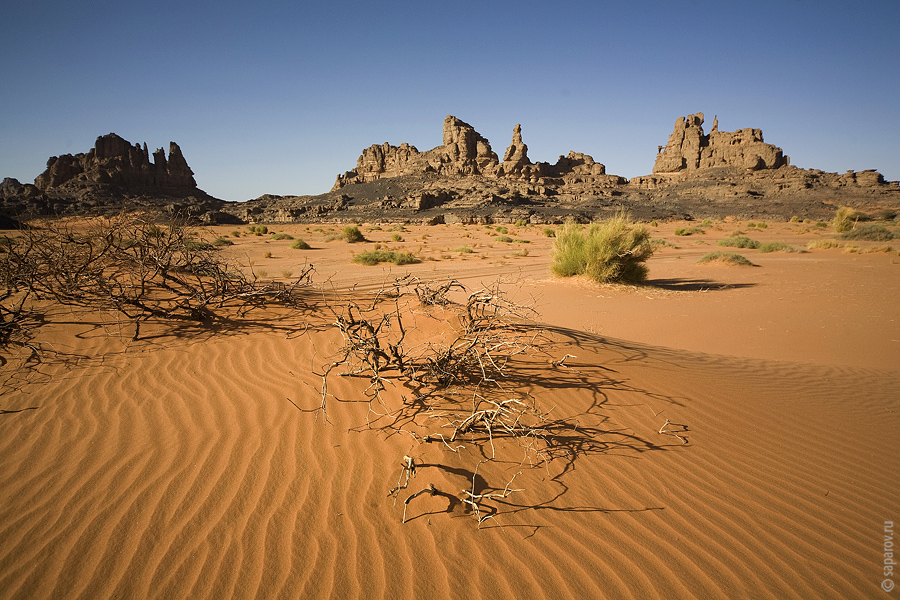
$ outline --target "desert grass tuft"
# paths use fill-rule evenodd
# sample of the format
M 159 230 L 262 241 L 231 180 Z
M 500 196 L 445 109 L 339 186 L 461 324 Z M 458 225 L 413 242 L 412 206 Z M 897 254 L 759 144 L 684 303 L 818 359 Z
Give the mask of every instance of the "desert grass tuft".
M 716 263 L 743 266 L 758 266 L 742 255 L 734 252 L 727 252 L 717 251 L 708 253 L 699 259 L 697 263 Z
M 777 242 L 770 242 L 759 245 L 759 251 L 762 253 L 768 253 L 780 251 L 789 252 L 805 252 L 805 250 L 785 243 L 776 241 Z
M 859 225 L 852 229 L 844 232 L 839 237 L 845 240 L 885 242 L 893 240 L 896 236 L 883 225 L 871 223 Z
M 837 233 L 843 233 L 852 230 L 860 219 L 864 218 L 864 214 L 856 210 L 846 206 L 842 206 L 837 209 L 834 217 L 831 223 Z
M 654 252 L 646 227 L 634 224 L 623 211 L 608 220 L 593 224 L 585 230 L 574 223 L 568 223 L 558 232 L 553 244 L 551 271 L 558 276 L 586 275 L 597 282 L 640 282 L 646 279 L 648 269 L 644 263 Z
M 545 237 L 551 237 L 551 238 L 556 236 L 556 230 L 553 228 L 548 226 L 544 228 L 543 233 Z
M 819 249 L 826 249 L 841 248 L 845 245 L 832 239 L 822 239 L 820 240 L 814 240 L 809 242 L 806 246 L 808 250 Z
M 402 265 L 419 263 L 421 261 L 408 252 L 400 252 L 380 250 L 375 250 L 371 251 L 365 251 L 358 254 L 353 258 L 353 262 L 369 266 L 376 265 L 382 262 L 389 262 L 398 265 Z
M 363 242 L 367 241 L 363 234 L 356 225 L 350 225 L 343 227 L 342 236 L 347 242 L 352 243 Z
M 290 247 L 293 249 L 304 250 L 308 250 L 312 248 L 301 238 L 296 238 Z
M 717 245 L 725 247 L 745 248 L 750 249 L 755 249 L 760 247 L 760 242 L 745 236 L 732 236 L 718 241 Z
M 700 226 L 693 226 L 689 227 L 676 228 L 674 232 L 675 236 L 688 236 L 696 234 L 702 234 L 706 231 Z
M 285 233 L 277 233 L 272 235 L 270 239 L 274 241 L 285 240 L 290 240 L 294 239 L 292 235 Z

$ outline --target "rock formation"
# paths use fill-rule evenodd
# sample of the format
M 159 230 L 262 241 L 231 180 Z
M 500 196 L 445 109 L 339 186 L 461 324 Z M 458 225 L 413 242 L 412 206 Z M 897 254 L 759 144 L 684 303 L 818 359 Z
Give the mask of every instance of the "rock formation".
M 789 164 L 789 158 L 783 155 L 781 148 L 763 142 L 762 130 L 747 128 L 731 132 L 719 131 L 716 117 L 710 134 L 705 135 L 702 127 L 704 120 L 703 112 L 685 117 L 679 117 L 665 147 L 660 147 L 653 169 L 653 173 L 671 173 L 721 167 L 737 167 L 753 171 L 764 169 L 775 169 Z
M 115 134 L 111 133 L 97 138 L 94 147 L 88 152 L 74 155 L 68 154 L 51 157 L 44 172 L 35 179 L 35 185 L 26 184 L 7 178 L 0 185 L 0 212 L 7 215 L 28 217 L 37 215 L 96 214 L 117 210 L 127 207 L 136 208 L 166 207 L 171 210 L 187 211 L 208 222 L 234 221 L 234 217 L 218 213 L 224 202 L 210 196 L 198 188 L 192 172 L 179 146 L 174 142 L 170 142 L 168 157 L 161 147 L 150 156 L 147 145 L 132 144 Z
M 151 162 L 147 145 L 131 144 L 114 133 L 96 138 L 95 146 L 87 154 L 65 155 L 50 158 L 47 163 L 47 169 L 35 179 L 35 185 L 44 192 L 59 188 L 69 188 L 74 189 L 101 186 L 111 186 L 129 190 L 152 188 L 196 188 L 196 182 L 179 146 L 174 142 L 170 142 L 168 161 L 162 148 L 155 151 Z

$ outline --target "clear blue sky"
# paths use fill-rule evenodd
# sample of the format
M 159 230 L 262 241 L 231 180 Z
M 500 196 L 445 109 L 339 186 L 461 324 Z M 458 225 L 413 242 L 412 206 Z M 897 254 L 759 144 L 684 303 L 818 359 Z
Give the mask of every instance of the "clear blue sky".
M 167 148 L 170 139 L 179 143 L 202 189 L 227 200 L 245 200 L 264 194 L 315 194 L 329 190 L 337 174 L 354 167 L 361 150 L 374 143 L 411 143 L 423 151 L 441 144 L 442 118 L 450 113 L 472 124 L 501 156 L 519 122 L 532 160 L 553 162 L 571 149 L 590 154 L 610 172 L 628 177 L 651 173 L 657 146 L 665 143 L 677 116 L 705 112 L 707 132 L 716 113 L 722 130 L 761 127 L 767 141 L 783 148 L 796 166 L 834 171 L 878 169 L 890 180 L 900 180 L 900 0 L 839 2 L 803 0 L 687 2 L 509 1 L 403 2 L 191 1 L 4 2 L 0 43 L 0 174 L 31 183 L 51 155 L 89 151 L 98 135 L 114 132 L 131 141 Z

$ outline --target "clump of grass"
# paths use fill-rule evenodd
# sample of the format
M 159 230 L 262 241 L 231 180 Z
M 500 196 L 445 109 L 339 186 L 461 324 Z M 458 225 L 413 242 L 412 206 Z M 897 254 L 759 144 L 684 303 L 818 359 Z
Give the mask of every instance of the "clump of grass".
M 513 256 L 520 257 L 526 257 L 530 254 L 528 248 L 522 248 L 521 250 L 514 253 Z
M 236 230 L 235 230 L 231 232 L 231 236 L 236 237 L 240 237 L 241 233 L 240 231 Z
M 717 245 L 725 247 L 745 248 L 752 249 L 760 248 L 760 242 L 745 236 L 732 236 L 718 241 Z
M 392 241 L 397 242 L 401 242 L 403 241 L 403 237 L 398 233 L 393 233 L 391 237 Z
M 705 233 L 704 229 L 700 226 L 693 226 L 691 227 L 686 227 L 676 228 L 674 232 L 675 236 L 689 236 L 695 234 L 701 234 Z
M 399 224 L 392 226 L 389 230 L 389 231 L 393 231 L 406 232 L 407 231 L 404 226 L 405 225 Z
M 380 226 L 376 225 L 368 228 L 368 231 L 382 231 L 382 229 Z
M 290 278 L 293 274 L 293 272 L 289 270 L 283 270 L 282 273 L 283 278 Z
M 661 247 L 677 248 L 677 246 L 667 240 L 660 238 L 651 238 L 650 242 L 654 249 Z
M 701 225 L 703 227 L 711 227 L 713 223 L 710 219 L 706 218 L 702 220 Z
M 466 246 L 464 246 L 454 250 L 454 252 L 461 253 L 474 253 L 473 249 Z
M 815 223 L 815 227 L 820 228 L 826 228 L 828 227 L 828 223 L 820 221 Z
M 184 245 L 185 249 L 189 251 L 205 251 L 215 249 L 216 246 L 214 244 L 202 241 L 190 240 L 185 240 Z
M 553 228 L 548 226 L 544 228 L 543 233 L 545 237 L 551 237 L 549 238 L 555 237 L 557 231 Z
M 252 225 L 248 227 L 249 233 L 260 236 L 267 234 L 268 230 L 267 226 L 263 225 Z
M 342 228 L 342 236 L 347 242 L 352 243 L 363 242 L 367 241 L 363 234 L 359 229 L 358 225 L 349 225 Z
M 353 258 L 353 262 L 360 264 L 371 266 L 384 262 L 390 262 L 396 265 L 402 265 L 419 263 L 421 261 L 408 252 L 400 252 L 380 250 L 374 250 L 370 251 L 365 251 L 358 254 Z
M 796 216 L 792 216 L 789 220 L 790 223 L 797 223 L 801 222 L 801 221 L 800 217 L 795 215 Z
M 759 251 L 762 253 L 767 253 L 779 251 L 792 252 L 802 252 L 803 250 L 785 243 L 783 242 L 770 242 L 759 245 Z
M 300 238 L 296 238 L 290 247 L 293 249 L 304 250 L 311 249 L 310 245 Z
M 234 244 L 232 241 L 223 237 L 219 237 L 212 242 L 212 245 L 217 247 L 230 246 Z
M 884 242 L 893 240 L 896 235 L 880 224 L 868 223 L 866 224 L 858 225 L 854 228 L 841 234 L 840 238 L 845 240 L 872 241 Z
M 272 258 L 273 256 L 271 251 L 266 251 L 264 254 L 264 258 Z
M 493 239 L 500 242 L 512 243 L 513 241 L 512 237 L 506 236 L 497 236 Z
M 275 241 L 284 240 L 288 240 L 295 239 L 290 234 L 284 233 L 276 233 L 278 234 L 273 234 L 270 239 Z
M 831 239 L 823 239 L 821 240 L 816 240 L 810 241 L 807 245 L 807 250 L 820 249 L 829 249 L 845 247 L 843 243 L 838 242 Z
M 654 220 L 650 222 L 650 225 L 653 227 L 658 227 L 659 224 L 658 221 Z
M 832 220 L 832 225 L 837 233 L 842 233 L 850 231 L 855 227 L 857 222 L 865 216 L 864 214 L 856 210 L 846 206 L 842 206 L 837 209 L 834 217 Z
M 524 227 L 528 225 L 528 224 L 524 219 L 520 219 L 515 222 L 515 226 L 518 227 Z
M 502 234 L 506 234 L 508 233 L 508 229 L 504 226 L 499 226 L 495 228 L 495 231 Z
M 724 264 L 744 266 L 758 266 L 742 255 L 734 252 L 728 252 L 716 251 L 708 253 L 699 259 L 697 263 L 710 263 L 712 262 Z
M 863 253 L 878 253 L 882 252 L 886 253 L 890 253 L 894 252 L 894 248 L 889 245 L 876 245 L 865 248 L 860 251 Z
M 551 271 L 558 276 L 586 275 L 597 282 L 640 282 L 646 279 L 648 269 L 644 263 L 654 253 L 647 228 L 632 223 L 623 211 L 608 220 L 593 224 L 586 230 L 573 223 L 567 223 L 557 234 L 553 244 Z
M 531 243 L 530 240 L 520 239 L 513 239 L 513 242 L 516 243 L 526 244 Z

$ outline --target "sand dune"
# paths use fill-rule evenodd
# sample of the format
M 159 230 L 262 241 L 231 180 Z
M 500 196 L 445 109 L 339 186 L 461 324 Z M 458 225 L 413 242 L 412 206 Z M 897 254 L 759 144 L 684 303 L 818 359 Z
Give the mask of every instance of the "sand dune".
M 434 277 L 456 272 L 469 283 L 502 271 L 528 296 L 542 287 L 537 312 L 547 339 L 542 351 L 517 359 L 504 382 L 511 393 L 529 395 L 560 425 L 549 438 L 552 460 L 543 463 L 510 440 L 497 440 L 501 461 L 485 463 L 472 442 L 456 453 L 439 443 L 423 443 L 387 427 L 368 407 L 362 378 L 330 378 L 327 416 L 314 411 L 321 404 L 319 371 L 339 347 L 340 336 L 330 329 L 301 330 L 318 316 L 260 312 L 247 326 L 217 332 L 148 327 L 145 340 L 130 342 L 94 315 L 59 312 L 40 334 L 57 349 L 28 380 L 9 380 L 0 403 L 0 598 L 500 598 L 872 598 L 880 591 L 882 522 L 900 514 L 897 485 L 900 396 L 891 357 L 871 355 L 870 369 L 834 350 L 825 361 L 815 352 L 789 360 L 763 342 L 742 353 L 742 328 L 714 312 L 696 337 L 679 345 L 673 331 L 638 325 L 634 338 L 611 334 L 630 327 L 615 311 L 627 310 L 632 293 L 548 280 L 534 249 L 526 266 L 450 260 L 435 263 Z M 853 258 L 876 265 L 843 282 L 849 290 L 880 276 L 888 290 L 850 301 L 870 304 L 846 343 L 852 348 L 887 347 L 897 328 L 873 333 L 868 316 L 892 313 L 890 257 L 830 255 L 832 269 Z M 670 295 L 663 287 L 646 293 L 683 311 L 693 299 L 701 312 L 727 295 L 740 308 L 755 287 Z M 468 488 L 501 490 L 515 474 L 516 493 L 484 503 L 496 516 L 480 525 L 455 495 Z M 332 289 L 371 290 L 392 273 L 355 266 L 332 278 Z M 445 315 L 422 310 L 409 315 L 417 335 L 428 340 L 446 335 Z M 775 290 L 803 289 L 805 280 L 783 263 L 766 263 Z M 390 496 L 406 453 L 418 460 L 418 474 L 395 502 Z M 402 524 L 404 498 L 430 484 L 450 494 L 415 498 Z M 723 340 L 715 353 L 697 351 L 715 328 Z M 388 388 L 384 403 L 395 409 L 408 389 Z M 751 276 L 725 271 L 707 276 L 720 281 Z M 668 278 L 665 255 L 650 270 Z M 687 442 L 659 431 L 666 420 Z M 778 302 L 768 305 L 773 320 L 783 319 Z M 559 367 L 549 364 L 567 353 L 575 356 Z M 607 304 L 585 300 L 601 294 L 612 298 Z M 800 336 L 796 348 L 817 344 Z M 334 250 L 321 265 L 341 258 Z M 807 312 L 822 304 L 811 299 Z

